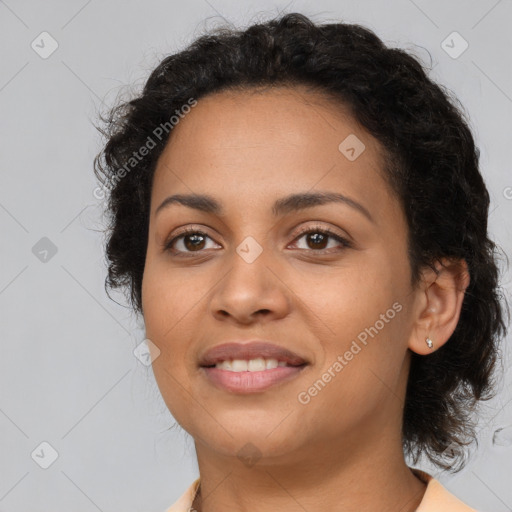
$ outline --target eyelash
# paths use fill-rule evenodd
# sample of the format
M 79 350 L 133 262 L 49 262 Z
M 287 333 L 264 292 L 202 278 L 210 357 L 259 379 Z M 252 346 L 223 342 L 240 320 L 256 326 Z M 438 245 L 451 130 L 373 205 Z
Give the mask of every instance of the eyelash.
M 189 227 L 184 229 L 181 233 L 164 244 L 164 251 L 170 252 L 175 256 L 182 257 L 188 257 L 188 255 L 193 255 L 202 251 L 177 251 L 171 247 L 179 240 L 190 234 L 194 234 L 210 238 L 208 234 L 194 227 Z M 312 233 L 325 235 L 339 242 L 343 247 L 341 250 L 352 247 L 352 244 L 346 239 L 335 233 L 329 229 L 318 226 L 310 226 L 306 228 L 302 228 L 294 239 L 294 241 L 303 237 L 304 235 Z M 331 254 L 329 249 L 318 250 L 312 249 L 301 249 L 308 251 L 321 254 Z

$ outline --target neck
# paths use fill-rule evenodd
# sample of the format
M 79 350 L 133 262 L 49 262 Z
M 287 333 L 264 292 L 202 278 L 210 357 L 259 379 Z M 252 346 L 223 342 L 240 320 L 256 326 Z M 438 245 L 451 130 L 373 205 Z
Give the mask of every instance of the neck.
M 401 444 L 390 450 L 391 446 L 381 440 L 377 443 L 335 449 L 331 444 L 326 451 L 326 444 L 323 440 L 315 446 L 310 445 L 301 454 L 278 460 L 262 458 L 250 467 L 245 465 L 236 457 L 228 457 L 210 452 L 204 445 L 196 445 L 200 475 L 200 491 L 193 505 L 193 510 L 200 512 L 224 511 L 257 512 L 279 510 L 283 512 L 339 510 L 345 512 L 396 512 L 414 512 L 422 500 L 426 485 L 416 477 L 404 461 Z

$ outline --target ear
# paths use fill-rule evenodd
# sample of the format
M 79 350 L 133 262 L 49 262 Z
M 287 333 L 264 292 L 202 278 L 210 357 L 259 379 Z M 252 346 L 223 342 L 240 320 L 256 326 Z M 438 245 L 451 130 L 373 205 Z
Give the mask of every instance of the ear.
M 435 263 L 434 268 L 429 267 L 424 269 L 416 292 L 417 296 L 415 307 L 414 324 L 408 346 L 410 350 L 418 354 L 425 355 L 431 353 L 445 344 L 453 333 L 458 322 L 466 288 L 468 287 L 470 280 L 467 264 L 464 260 L 455 260 L 443 259 Z M 429 348 L 427 338 L 432 341 L 433 347 Z

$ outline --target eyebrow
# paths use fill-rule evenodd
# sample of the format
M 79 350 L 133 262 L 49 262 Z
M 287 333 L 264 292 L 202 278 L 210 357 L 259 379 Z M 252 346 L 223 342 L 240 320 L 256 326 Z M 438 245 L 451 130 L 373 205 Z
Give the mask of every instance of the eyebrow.
M 339 193 L 325 192 L 309 192 L 292 194 L 288 196 L 276 200 L 272 208 L 272 213 L 276 217 L 316 206 L 332 203 L 343 203 L 362 213 L 370 222 L 375 222 L 369 211 L 361 204 L 353 199 Z M 203 194 L 177 194 L 168 197 L 159 205 L 155 212 L 155 215 L 172 204 L 180 204 L 187 207 L 209 213 L 221 216 L 223 213 L 222 205 L 216 199 L 211 196 Z

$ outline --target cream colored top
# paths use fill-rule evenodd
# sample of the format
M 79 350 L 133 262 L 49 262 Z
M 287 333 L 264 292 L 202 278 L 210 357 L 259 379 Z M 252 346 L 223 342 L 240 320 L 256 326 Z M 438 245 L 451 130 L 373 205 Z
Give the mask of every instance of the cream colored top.
M 438 481 L 424 472 L 414 469 L 413 472 L 423 481 L 427 484 L 427 488 L 423 498 L 419 506 L 415 512 L 478 512 L 474 509 L 469 507 L 452 494 Z M 201 478 L 197 478 L 189 487 L 179 499 L 169 508 L 164 512 L 194 512 L 190 510 Z

